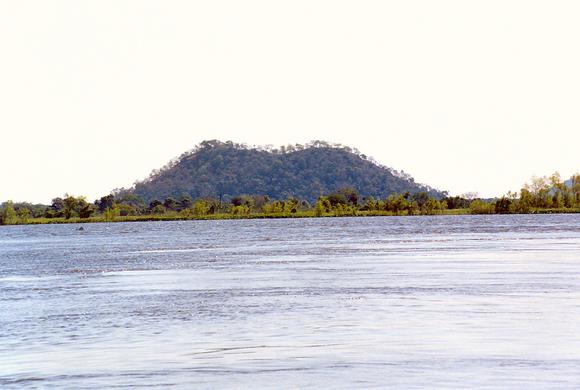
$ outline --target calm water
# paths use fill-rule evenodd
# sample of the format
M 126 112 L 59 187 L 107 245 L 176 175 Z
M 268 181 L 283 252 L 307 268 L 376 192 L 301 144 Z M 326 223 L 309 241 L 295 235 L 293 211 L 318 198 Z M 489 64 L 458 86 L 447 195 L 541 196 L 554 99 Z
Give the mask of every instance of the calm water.
M 250 388 L 391 387 L 420 389 L 443 388 L 580 388 L 580 215 L 548 216 L 495 216 L 355 218 L 280 220 L 163 222 L 85 225 L 85 231 L 77 231 L 78 225 L 0 227 L 0 388 L 100 388 L 107 387 Z

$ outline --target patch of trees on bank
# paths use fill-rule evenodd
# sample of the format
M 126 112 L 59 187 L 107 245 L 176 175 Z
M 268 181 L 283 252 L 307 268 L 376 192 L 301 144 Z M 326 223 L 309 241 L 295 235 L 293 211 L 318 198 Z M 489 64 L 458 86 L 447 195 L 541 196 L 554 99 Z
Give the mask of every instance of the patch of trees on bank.
M 536 210 L 551 210 L 549 209 L 561 210 L 580 208 L 580 174 L 573 175 L 567 182 L 563 181 L 559 173 L 556 172 L 550 176 L 538 177 L 533 177 L 530 183 L 527 183 L 519 192 L 511 192 L 492 202 L 484 202 L 480 200 L 470 205 L 471 212 L 475 214 L 491 214 L 496 213 L 500 214 L 519 213 L 524 214 L 532 212 Z
M 345 187 L 318 197 L 314 202 L 294 197 L 273 200 L 267 195 L 240 195 L 232 197 L 226 196 L 221 198 L 209 197 L 194 198 L 185 195 L 178 198 L 168 197 L 147 202 L 143 198 L 131 193 L 110 194 L 90 203 L 85 198 L 67 195 L 53 199 L 50 205 L 34 205 L 27 203 L 5 202 L 0 209 L 0 224 L 19 224 L 73 220 L 109 221 L 151 219 L 192 219 L 211 218 L 282 217 L 302 216 L 307 217 L 389 215 L 424 215 L 453 214 L 457 211 L 473 214 L 491 214 L 580 211 L 580 175 L 575 175 L 564 183 L 558 173 L 547 177 L 534 178 L 517 193 L 509 193 L 501 198 L 487 200 L 466 196 L 458 196 L 437 198 L 424 191 L 412 193 L 408 192 L 391 194 L 385 197 L 361 196 L 359 191 L 351 187 Z

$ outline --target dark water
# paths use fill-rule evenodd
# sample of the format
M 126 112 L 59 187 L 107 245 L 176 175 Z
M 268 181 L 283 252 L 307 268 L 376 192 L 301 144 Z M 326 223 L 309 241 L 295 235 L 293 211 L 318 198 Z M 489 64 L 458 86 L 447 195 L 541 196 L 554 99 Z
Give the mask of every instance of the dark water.
M 85 225 L 85 231 L 77 231 L 75 225 L 0 227 L 0 388 L 99 388 L 125 387 L 232 388 L 444 388 L 580 388 L 580 215 L 548 216 L 494 216 L 354 218 L 282 220 L 166 222 Z

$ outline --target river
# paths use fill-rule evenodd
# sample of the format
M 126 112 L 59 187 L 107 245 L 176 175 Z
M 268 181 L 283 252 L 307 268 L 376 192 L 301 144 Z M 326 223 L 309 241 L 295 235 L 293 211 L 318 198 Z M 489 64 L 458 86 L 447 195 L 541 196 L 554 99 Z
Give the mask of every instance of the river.
M 580 388 L 580 215 L 386 217 L 160 222 L 85 224 L 82 232 L 77 225 L 0 226 L 0 388 L 244 388 L 394 388 L 417 389 L 450 388 Z

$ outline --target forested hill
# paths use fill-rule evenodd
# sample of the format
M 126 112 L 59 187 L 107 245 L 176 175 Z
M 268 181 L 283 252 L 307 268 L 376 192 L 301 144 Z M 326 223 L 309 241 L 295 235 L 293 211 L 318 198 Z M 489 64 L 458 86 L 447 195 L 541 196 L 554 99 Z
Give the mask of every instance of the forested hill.
M 443 193 L 430 187 L 418 184 L 408 175 L 380 165 L 355 150 L 347 147 L 316 141 L 309 144 L 283 147 L 279 149 L 265 148 L 251 148 L 230 142 L 213 141 L 203 142 L 197 147 L 174 160 L 161 169 L 154 171 L 147 179 L 136 183 L 133 188 L 121 191 L 138 195 L 148 202 L 155 199 L 176 198 L 187 195 L 193 198 L 247 195 L 267 195 L 273 199 L 283 199 L 293 197 L 310 201 L 316 200 L 320 194 L 324 194 L 347 187 L 355 188 L 361 196 L 371 196 L 383 198 L 391 193 L 418 192 L 426 192 L 435 197 L 442 197 Z

